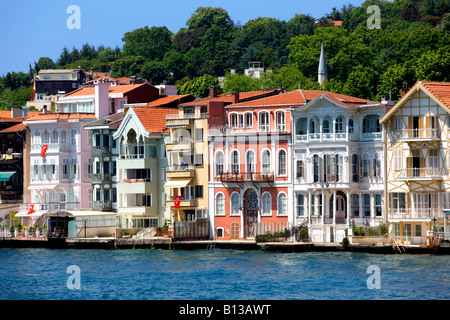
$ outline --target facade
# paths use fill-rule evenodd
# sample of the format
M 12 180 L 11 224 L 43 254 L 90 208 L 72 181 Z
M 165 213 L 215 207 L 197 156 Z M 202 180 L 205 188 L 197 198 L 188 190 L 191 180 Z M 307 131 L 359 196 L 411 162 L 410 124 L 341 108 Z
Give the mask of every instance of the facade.
M 35 106 L 39 111 L 45 107 L 49 110 L 57 102 L 58 98 L 73 91 L 78 89 L 86 81 L 87 77 L 83 70 L 79 69 L 50 69 L 46 70 L 40 70 L 37 76 L 35 76 L 34 83 L 34 90 L 32 100 L 27 102 L 27 106 Z
M 386 134 L 385 148 L 386 166 L 386 209 L 388 213 L 388 220 L 392 227 L 391 231 L 398 241 L 407 244 L 426 244 L 428 231 L 443 231 L 444 225 L 444 211 L 450 208 L 450 185 L 449 170 L 450 166 L 449 147 L 450 104 L 449 97 L 450 83 L 417 82 L 381 120 Z
M 174 222 L 183 221 L 194 221 L 210 217 L 208 210 L 211 210 L 209 196 L 208 185 L 210 177 L 211 159 L 208 133 L 213 126 L 223 124 L 225 115 L 225 106 L 239 101 L 237 93 L 229 93 L 217 96 L 217 88 L 211 88 L 209 97 L 187 103 L 180 104 L 178 114 L 167 116 L 166 122 L 170 132 L 170 140 L 167 146 L 167 153 L 169 164 L 167 171 L 168 181 L 165 186 L 168 190 L 168 205 Z M 242 101 L 248 101 L 262 97 L 278 94 L 278 90 L 268 90 L 256 92 L 241 93 Z
M 382 205 L 384 201 L 383 138 L 381 127 L 378 121 L 385 113 L 385 106 L 375 102 L 328 92 L 302 90 L 305 105 L 292 109 L 293 137 L 293 191 L 294 225 L 307 225 L 310 239 L 314 242 L 341 242 L 345 235 L 345 229 L 351 230 L 351 226 L 377 226 L 384 221 L 384 211 Z
M 142 228 L 163 226 L 170 219 L 169 212 L 166 207 L 166 195 L 164 191 L 164 182 L 166 178 L 167 159 L 166 152 L 166 144 L 170 138 L 165 122 L 166 116 L 170 114 L 178 114 L 178 109 L 171 107 L 160 107 L 132 106 L 127 109 L 120 125 L 113 136 L 119 149 L 119 156 L 117 160 L 117 210 L 120 228 Z

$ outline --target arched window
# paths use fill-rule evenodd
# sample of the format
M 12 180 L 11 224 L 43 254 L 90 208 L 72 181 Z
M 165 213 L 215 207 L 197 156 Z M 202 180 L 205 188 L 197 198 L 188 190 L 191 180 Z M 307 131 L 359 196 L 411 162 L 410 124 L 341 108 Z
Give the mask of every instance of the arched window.
M 324 120 L 323 123 L 323 133 L 330 133 L 330 127 L 329 120 Z
M 215 203 L 216 201 L 216 207 L 215 214 L 218 215 L 225 215 L 225 199 L 223 194 L 222 193 L 218 193 L 216 196 Z
M 41 142 L 41 137 L 39 131 L 36 130 L 34 133 L 33 138 L 33 143 L 36 144 L 40 144 Z
M 220 176 L 220 175 L 224 170 L 224 155 L 222 151 L 218 151 L 216 154 L 215 165 L 215 177 Z
M 235 193 L 232 194 L 230 199 L 231 201 L 231 210 L 230 214 L 233 215 L 239 215 L 239 206 L 240 208 L 239 201 L 239 194 L 235 192 Z
M 278 211 L 278 215 L 286 215 L 287 213 L 287 197 L 285 193 L 280 193 L 278 196 L 277 205 Z
M 313 181 L 315 182 L 319 182 L 319 157 L 318 155 L 314 155 L 313 158 Z
M 271 158 L 270 151 L 268 150 L 264 150 L 262 154 L 262 172 L 265 173 L 269 173 L 271 169 Z
M 269 113 L 265 111 L 264 111 L 260 113 L 259 118 L 259 123 L 260 131 L 264 132 L 268 132 L 270 129 L 270 122 Z
M 270 193 L 267 192 L 263 194 L 262 199 L 262 215 L 266 216 L 270 216 L 271 214 L 271 197 Z
M 376 216 L 381 216 L 382 214 L 382 205 L 381 196 L 382 195 L 378 194 L 376 195 L 375 196 L 375 208 Z
M 335 121 L 335 132 L 338 133 L 343 133 L 344 131 L 344 118 L 341 116 L 339 116 Z
M 54 129 L 52 132 L 51 139 L 51 143 L 58 143 L 58 132 Z
M 252 128 L 253 126 L 253 116 L 252 112 L 246 112 L 245 115 L 245 120 L 246 128 Z
M 255 172 L 255 155 L 253 150 L 249 150 L 247 153 L 246 160 L 246 172 Z
M 64 147 L 66 146 L 67 142 L 67 134 L 65 130 L 64 129 L 61 133 L 61 146 Z
M 231 128 L 238 128 L 239 124 L 238 123 L 238 115 L 236 113 L 232 113 L 231 115 L 230 113 L 230 124 Z
M 286 127 L 285 118 L 285 112 L 283 111 L 278 111 L 276 112 L 276 116 L 277 130 L 280 131 L 285 131 Z
M 280 150 L 278 154 L 278 175 L 281 176 L 287 175 L 287 164 L 286 151 L 284 150 Z
M 363 202 L 364 217 L 370 217 L 370 196 L 369 194 L 364 194 L 363 197 L 364 204 Z
M 233 150 L 230 155 L 230 171 L 233 173 L 239 173 L 239 154 L 237 150 Z

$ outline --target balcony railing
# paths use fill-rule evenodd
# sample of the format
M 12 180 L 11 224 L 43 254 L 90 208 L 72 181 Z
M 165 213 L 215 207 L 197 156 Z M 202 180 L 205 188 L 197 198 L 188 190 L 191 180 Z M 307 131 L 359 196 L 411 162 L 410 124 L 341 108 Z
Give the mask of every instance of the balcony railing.
M 182 114 L 167 114 L 166 116 L 166 120 L 174 120 L 193 119 L 200 119 L 207 118 L 207 113 L 199 113 L 201 114 L 193 113 L 186 113 Z
M 310 133 L 308 134 L 297 134 L 296 136 L 296 140 L 297 142 L 301 142 L 314 141 L 312 142 L 324 141 L 328 142 L 329 141 L 346 141 L 347 139 L 348 134 L 346 133 Z
M 108 173 L 102 174 L 101 173 L 99 174 L 93 173 L 92 176 L 92 181 L 93 183 L 97 182 L 106 181 L 111 181 L 112 179 L 112 175 Z
M 439 139 L 438 131 L 437 129 L 433 129 L 427 128 L 429 129 L 406 129 L 402 130 L 401 137 L 403 139 Z
M 219 180 L 223 182 L 273 182 L 274 180 L 274 176 L 273 172 L 241 172 L 237 173 L 227 172 L 222 172 L 219 176 Z
M 92 149 L 92 154 L 95 155 L 101 155 L 110 154 L 111 152 L 111 147 L 107 146 L 93 146 Z
M 224 135 L 246 134 L 265 133 L 285 133 L 289 132 L 288 128 L 284 125 L 275 125 L 275 127 L 271 127 L 267 125 L 254 126 L 250 127 L 243 127 L 226 125 L 222 126 L 211 127 L 209 130 L 209 136 Z
M 80 203 L 78 202 L 49 202 L 45 203 L 34 203 L 34 211 L 47 211 L 52 212 L 70 210 L 79 210 L 80 208 Z M 19 206 L 21 212 L 22 211 L 27 211 L 31 205 L 27 204 L 23 204 Z
M 192 165 L 179 165 L 177 166 L 169 166 L 166 168 L 166 172 L 183 172 L 190 171 L 194 170 L 194 166 Z
M 404 209 L 399 208 L 401 209 L 396 209 L 392 210 L 392 208 L 389 213 L 389 218 L 392 219 L 431 219 L 435 217 L 438 218 L 443 218 L 443 214 L 442 211 L 441 211 L 436 208 L 407 208 L 409 209 L 403 208 Z
M 416 180 L 431 179 L 437 179 L 442 178 L 439 171 L 439 168 L 408 168 L 400 170 L 400 176 L 398 176 L 402 179 L 413 180 L 418 179 Z

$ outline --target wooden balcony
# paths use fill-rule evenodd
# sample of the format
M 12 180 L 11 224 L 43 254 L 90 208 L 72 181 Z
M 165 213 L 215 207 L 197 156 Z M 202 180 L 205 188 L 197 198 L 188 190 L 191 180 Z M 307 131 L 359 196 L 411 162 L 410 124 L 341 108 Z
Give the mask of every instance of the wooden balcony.
M 222 182 L 226 182 L 230 183 L 235 182 L 274 182 L 274 173 L 272 172 L 241 172 L 237 173 L 227 172 L 223 172 L 219 175 L 218 179 Z
M 426 168 L 408 168 L 400 170 L 400 173 L 399 180 L 405 181 L 406 180 L 441 180 L 442 178 L 438 168 L 432 168 L 428 167 Z

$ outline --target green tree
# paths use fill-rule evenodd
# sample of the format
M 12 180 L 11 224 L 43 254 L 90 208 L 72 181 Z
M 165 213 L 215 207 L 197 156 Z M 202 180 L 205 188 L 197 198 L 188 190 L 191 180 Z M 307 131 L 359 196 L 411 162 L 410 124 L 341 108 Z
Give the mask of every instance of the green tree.
M 141 73 L 141 69 L 147 60 L 141 56 L 127 56 L 114 62 L 111 68 L 113 77 L 126 77 L 135 76 Z
M 213 86 L 217 87 L 220 91 L 219 83 L 217 78 L 207 74 L 203 75 L 203 76 L 195 78 L 191 81 L 187 81 L 179 90 L 179 94 L 191 94 L 197 97 L 204 98 L 209 96 L 210 88 Z
M 165 27 L 155 27 L 149 28 L 146 25 L 144 28 L 140 28 L 124 34 L 122 41 L 124 42 L 123 51 L 123 56 L 141 56 L 150 60 L 156 60 L 154 59 L 162 60 L 166 52 L 172 49 L 172 32 Z
M 62 67 L 71 62 L 72 60 L 71 56 L 67 48 L 68 47 L 64 47 L 62 52 L 61 52 L 60 56 L 57 61 L 57 64 Z
M 198 7 L 195 12 L 186 23 L 188 28 L 192 29 L 205 27 L 204 28 L 208 29 L 214 26 L 230 28 L 234 26 L 234 24 L 227 11 L 221 8 L 207 7 Z

